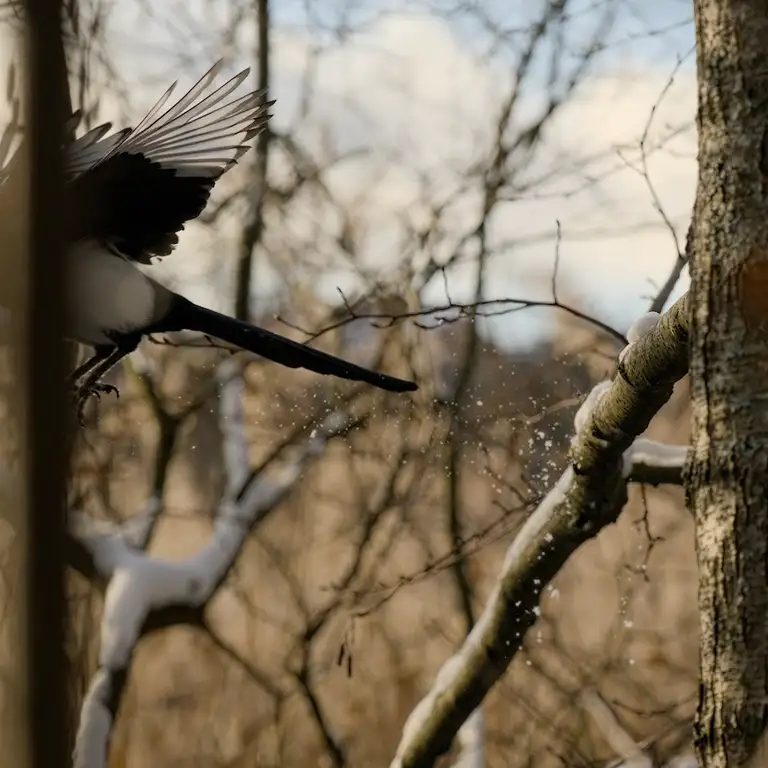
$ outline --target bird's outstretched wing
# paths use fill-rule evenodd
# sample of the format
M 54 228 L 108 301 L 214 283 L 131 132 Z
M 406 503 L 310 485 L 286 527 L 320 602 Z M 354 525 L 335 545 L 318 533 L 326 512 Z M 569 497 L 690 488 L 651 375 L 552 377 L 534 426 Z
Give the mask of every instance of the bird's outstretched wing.
M 248 149 L 250 140 L 265 129 L 270 116 L 267 110 L 274 102 L 265 100 L 265 91 L 256 91 L 226 102 L 227 97 L 240 86 L 250 71 L 246 69 L 217 88 L 210 88 L 222 66 L 221 60 L 174 104 L 163 111 L 175 88 L 175 82 L 134 130 L 127 129 L 104 138 L 110 126 L 99 126 L 74 142 L 67 152 L 71 194 L 78 210 L 71 220 L 70 238 L 95 238 L 106 242 L 128 258 L 148 264 L 153 256 L 164 256 L 172 251 L 186 222 L 198 216 L 205 206 L 215 181 L 238 161 Z
M 112 123 L 105 123 L 92 129 L 79 138 L 72 141 L 66 146 L 65 171 L 65 178 L 70 181 L 80 176 L 91 169 L 108 155 L 131 133 L 132 129 L 127 128 L 106 136 L 112 127 Z M 81 119 L 80 111 L 74 113 L 67 126 L 73 131 Z

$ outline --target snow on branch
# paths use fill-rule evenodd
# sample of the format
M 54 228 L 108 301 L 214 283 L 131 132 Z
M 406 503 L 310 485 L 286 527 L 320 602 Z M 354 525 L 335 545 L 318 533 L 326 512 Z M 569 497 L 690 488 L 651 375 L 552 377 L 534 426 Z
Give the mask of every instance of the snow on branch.
M 478 709 L 489 690 L 503 674 L 521 646 L 526 632 L 537 619 L 541 592 L 579 546 L 617 519 L 627 499 L 627 483 L 639 460 L 679 462 L 685 458 L 685 447 L 661 446 L 651 440 L 636 441 L 671 394 L 674 383 L 686 374 L 688 359 L 688 294 L 661 316 L 653 312 L 640 318 L 627 335 L 630 343 L 622 353 L 616 379 L 596 385 L 577 414 L 568 467 L 523 526 L 506 553 L 500 575 L 482 613 L 460 649 L 441 667 L 432 688 L 407 719 L 391 768 L 426 768 L 448 749 L 465 721 Z
M 614 768 L 653 768 L 653 762 L 644 752 L 643 745 L 637 743 L 623 727 L 610 707 L 603 698 L 593 691 L 587 690 L 581 694 L 581 704 L 603 734 L 611 749 L 622 759 Z
M 469 717 L 459 730 L 458 739 L 461 749 L 453 768 L 484 768 L 485 764 L 484 746 L 485 738 L 485 721 L 482 709 L 478 707 Z
M 228 358 L 221 363 L 217 371 L 217 378 L 219 382 L 219 420 L 223 435 L 222 448 L 225 472 L 227 479 L 227 492 L 229 496 L 234 496 L 246 480 L 250 472 L 249 451 L 245 433 L 245 423 L 242 402 L 244 390 L 244 382 L 233 358 Z
M 638 438 L 624 454 L 624 475 L 628 481 L 653 485 L 670 484 L 681 485 L 683 480 L 683 471 L 689 452 L 689 445 L 671 445 L 644 438 Z
M 220 504 L 209 541 L 196 553 L 180 561 L 170 561 L 144 552 L 149 533 L 162 509 L 162 500 L 150 498 L 141 514 L 121 527 L 99 525 L 82 514 L 73 513 L 74 535 L 90 554 L 96 570 L 106 585 L 98 667 L 84 701 L 75 748 L 75 768 L 106 768 L 109 743 L 121 695 L 134 650 L 154 612 L 172 609 L 189 609 L 181 615 L 188 621 L 208 603 L 236 561 L 253 526 L 288 494 L 310 461 L 322 454 L 328 439 L 342 432 L 348 425 L 348 418 L 334 412 L 314 431 L 305 445 L 290 459 L 251 478 L 242 401 L 244 387 L 242 377 L 229 358 L 218 370 L 221 403 L 219 413 L 226 477 L 226 493 Z
M 605 768 L 654 768 L 658 764 L 647 754 L 656 739 L 652 738 L 637 743 L 620 723 L 613 710 L 599 694 L 589 689 L 580 694 L 581 704 L 603 734 L 609 746 L 620 756 L 618 760 L 611 761 Z M 698 762 L 693 754 L 679 754 L 662 764 L 659 768 L 698 768 Z

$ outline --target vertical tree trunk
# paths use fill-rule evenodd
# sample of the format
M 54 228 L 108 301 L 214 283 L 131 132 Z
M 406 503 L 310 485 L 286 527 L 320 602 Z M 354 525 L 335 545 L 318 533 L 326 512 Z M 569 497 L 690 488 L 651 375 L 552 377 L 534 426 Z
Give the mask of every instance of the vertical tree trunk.
M 688 481 L 689 502 L 695 515 L 699 573 L 701 691 L 695 730 L 696 747 L 702 768 L 748 766 L 768 723 L 768 3 L 764 0 L 694 0 L 699 91 L 699 187 L 696 206 L 692 266 L 692 334 L 691 367 L 694 420 L 694 443 Z
M 28 735 L 31 768 L 64 768 L 71 764 L 69 753 L 72 745 L 68 727 L 65 580 L 66 492 L 69 411 L 66 350 L 61 333 L 65 323 L 66 306 L 61 287 L 66 278 L 62 236 L 63 162 L 61 148 L 64 120 L 69 114 L 65 55 L 62 38 L 62 0 L 26 0 L 25 12 L 28 29 L 27 61 L 29 70 L 29 225 L 25 319 L 26 338 L 19 373 L 25 387 L 24 446 L 26 541 L 26 612 L 25 623 Z

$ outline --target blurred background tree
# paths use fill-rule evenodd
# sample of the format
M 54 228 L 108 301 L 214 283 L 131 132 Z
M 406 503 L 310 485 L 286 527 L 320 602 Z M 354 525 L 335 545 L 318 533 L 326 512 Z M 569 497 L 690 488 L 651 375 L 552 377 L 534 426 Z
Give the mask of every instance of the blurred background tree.
M 253 477 L 279 484 L 285 467 L 298 469 L 273 505 L 259 496 L 247 541 L 206 609 L 153 614 L 135 651 L 110 677 L 114 724 L 109 765 L 290 766 L 384 766 L 394 755 L 406 717 L 476 620 L 512 537 L 564 468 L 574 411 L 595 382 L 612 373 L 629 322 L 651 305 L 661 308 L 685 289 L 685 237 L 695 185 L 695 90 L 690 3 L 667 0 L 556 0 L 456 3 L 206 1 L 79 0 L 65 35 L 72 103 L 84 111 L 84 124 L 133 124 L 173 79 L 191 83 L 222 55 L 231 69 L 253 64 L 252 85 L 263 84 L 277 100 L 270 134 L 216 188 L 212 204 L 155 273 L 182 293 L 348 357 L 420 381 L 414 397 L 399 397 L 277 368 L 180 333 L 145 345 L 114 376 L 122 397 L 103 400 L 74 447 L 70 506 L 112 526 L 141 522 L 136 544 L 155 556 L 178 561 L 205 546 L 234 484 L 244 490 Z M 579 550 L 547 590 L 535 628 L 484 706 L 487 766 L 607 765 L 623 755 L 617 744 L 643 744 L 659 763 L 686 752 L 697 691 L 697 625 L 693 526 L 678 488 L 634 486 L 621 521 Z M 105 575 L 92 562 L 95 545 L 78 560 L 69 586 L 76 711 L 105 675 L 101 629 Z M 686 382 L 654 423 L 651 436 L 684 445 L 690 436 Z M 320 444 L 310 443 L 341 412 L 347 421 Z M 250 474 L 228 450 L 243 437 Z M 245 414 L 221 410 L 225 393 Z

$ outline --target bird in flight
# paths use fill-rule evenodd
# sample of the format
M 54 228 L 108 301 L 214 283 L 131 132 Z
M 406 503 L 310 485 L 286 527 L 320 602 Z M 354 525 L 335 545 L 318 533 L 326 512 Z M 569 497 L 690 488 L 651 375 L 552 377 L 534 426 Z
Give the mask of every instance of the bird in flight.
M 202 333 L 285 366 L 370 384 L 391 392 L 416 391 L 417 384 L 367 369 L 253 325 L 195 304 L 149 277 L 136 266 L 171 254 L 186 223 L 202 213 L 216 180 L 232 167 L 249 149 L 248 142 L 267 128 L 269 102 L 263 89 L 227 100 L 248 76 L 248 68 L 218 87 L 213 84 L 222 65 L 219 61 L 173 105 L 165 109 L 176 84 L 171 86 L 138 126 L 109 134 L 111 124 L 100 125 L 67 145 L 65 159 L 66 193 L 76 204 L 68 220 L 67 259 L 70 338 L 94 347 L 94 354 L 72 374 L 80 414 L 89 395 L 117 391 L 99 380 L 118 362 L 133 351 L 147 334 L 187 330 Z

